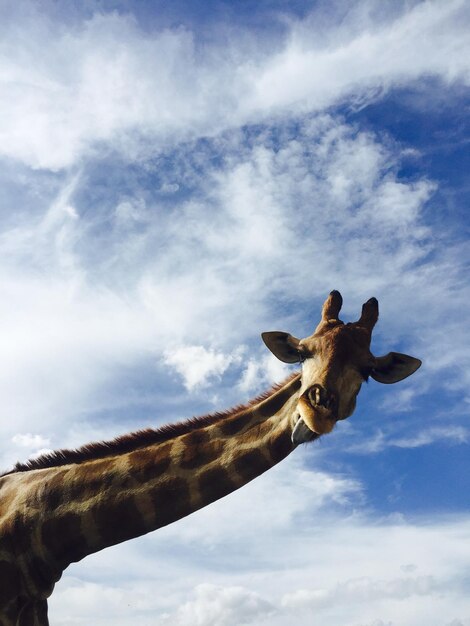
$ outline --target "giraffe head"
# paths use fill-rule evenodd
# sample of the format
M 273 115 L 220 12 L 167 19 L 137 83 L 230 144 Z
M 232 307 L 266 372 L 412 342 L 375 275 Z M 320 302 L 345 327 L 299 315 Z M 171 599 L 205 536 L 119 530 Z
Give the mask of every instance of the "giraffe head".
M 377 358 L 370 352 L 371 335 L 378 318 L 378 301 L 372 297 L 363 306 L 359 321 L 345 324 L 338 318 L 342 303 L 341 293 L 333 290 L 322 307 L 322 319 L 312 335 L 300 340 L 287 333 L 277 331 L 262 333 L 262 339 L 277 358 L 288 363 L 302 362 L 300 395 L 297 407 L 298 418 L 292 436 L 294 443 L 301 443 L 330 432 L 338 420 L 343 420 L 353 413 L 362 383 L 370 377 L 381 383 L 394 383 L 402 380 L 416 371 L 422 361 L 407 355 L 393 352 Z

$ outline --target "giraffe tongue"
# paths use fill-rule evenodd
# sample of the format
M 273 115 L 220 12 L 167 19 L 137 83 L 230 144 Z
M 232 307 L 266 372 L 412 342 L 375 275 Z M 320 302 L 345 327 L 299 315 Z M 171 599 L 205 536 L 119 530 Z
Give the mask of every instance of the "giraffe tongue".
M 303 419 L 300 416 L 293 430 L 291 437 L 292 442 L 296 445 L 310 441 L 312 441 L 319 437 L 319 435 L 308 428 Z

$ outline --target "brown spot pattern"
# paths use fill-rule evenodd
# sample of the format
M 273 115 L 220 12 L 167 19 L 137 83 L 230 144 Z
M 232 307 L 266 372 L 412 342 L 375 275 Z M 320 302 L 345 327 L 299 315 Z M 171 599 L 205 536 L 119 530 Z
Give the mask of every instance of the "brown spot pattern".
M 64 514 L 52 517 L 44 522 L 42 528 L 42 540 L 44 545 L 55 557 L 61 565 L 67 565 L 72 562 L 78 561 L 86 555 L 88 551 L 87 539 L 82 534 L 80 516 L 72 511 Z
M 67 470 L 51 477 L 44 489 L 44 502 L 46 506 L 50 511 L 54 511 L 61 505 L 67 505 L 71 502 L 83 501 L 93 496 L 102 491 L 111 484 L 114 475 L 109 471 L 112 466 L 109 461 L 95 462 L 81 466 L 78 466 L 74 472 Z
M 66 473 L 61 471 L 54 475 L 48 480 L 44 490 L 44 496 L 45 504 L 52 512 L 64 501 L 64 480 Z
M 2 537 L 2 544 L 6 539 L 10 542 L 14 552 L 19 553 L 26 553 L 31 550 L 31 537 L 36 527 L 35 524 L 35 515 L 33 514 L 30 518 L 26 518 L 22 515 L 16 515 L 12 521 L 11 526 L 7 529 L 4 537 Z
M 89 463 L 78 466 L 74 472 L 74 476 L 80 481 L 84 480 L 92 482 L 97 479 L 101 480 L 108 475 L 113 472 L 113 461 L 108 459 L 109 460 L 96 460 Z
M 20 626 L 36 626 L 37 622 L 35 618 L 35 607 L 33 602 L 28 602 L 23 608 L 17 623 Z
M 107 501 L 97 506 L 93 512 L 94 521 L 103 541 L 102 547 L 110 546 L 144 534 L 149 530 L 142 515 L 137 506 L 134 496 L 130 495 L 123 495 L 117 500 L 111 502 Z
M 230 436 L 234 435 L 238 433 L 244 428 L 251 417 L 252 413 L 247 414 L 243 412 L 241 415 L 227 419 L 220 424 L 220 431 L 223 435 Z
M 15 598 L 20 588 L 20 577 L 17 568 L 11 563 L 7 561 L 0 561 L 0 607 L 5 606 Z
M 106 487 L 115 484 L 115 480 L 122 480 L 122 471 L 123 463 L 119 461 L 119 457 L 116 458 L 106 459 L 102 461 L 96 461 L 78 466 L 77 472 L 73 474 L 77 478 L 77 482 L 87 482 L 94 487 L 99 485 L 100 483 Z
M 50 565 L 43 560 L 37 557 L 31 557 L 28 561 L 27 569 L 28 571 L 28 575 L 36 589 L 42 593 L 46 592 L 47 594 L 52 593 L 52 590 L 55 583 L 59 579 L 61 572 L 55 575 L 50 566 Z
M 242 478 L 244 482 L 247 482 L 269 469 L 272 465 L 265 457 L 260 450 L 252 450 L 244 453 L 234 460 L 234 468 L 238 475 Z
M 132 468 L 132 475 L 138 482 L 142 484 L 146 483 L 150 480 L 164 474 L 168 469 L 171 463 L 171 452 L 172 444 L 167 444 L 158 447 L 157 449 L 143 449 L 134 451 L 129 454 L 129 463 Z
M 271 439 L 268 445 L 269 451 L 274 464 L 278 463 L 286 457 L 293 449 L 293 445 L 289 433 L 283 432 L 275 437 Z
M 198 482 L 199 486 L 199 490 L 203 501 L 206 503 L 214 501 L 226 495 L 234 490 L 236 486 L 225 469 L 214 468 L 208 470 L 201 475 Z
M 298 383 L 293 390 L 292 386 L 282 392 L 279 392 L 267 401 L 265 403 L 261 403 L 257 409 L 257 414 L 263 417 L 269 417 L 277 413 L 285 404 L 291 396 L 296 389 L 300 387 L 300 377 Z
M 157 527 L 164 526 L 185 516 L 192 512 L 192 507 L 190 501 L 190 494 L 188 484 L 184 479 L 178 478 L 173 478 L 162 483 L 152 491 L 151 496 L 155 509 Z
M 183 436 L 180 441 L 186 446 L 198 446 L 207 442 L 211 439 L 206 429 L 201 429 L 203 430 L 198 430 Z
M 49 624 L 47 615 L 48 611 L 47 606 L 47 601 L 43 600 L 43 601 L 30 602 L 26 604 L 22 611 L 16 626 L 46 626 Z
M 225 442 L 222 440 L 216 440 L 212 442 L 203 443 L 193 442 L 191 437 L 185 441 L 185 445 L 179 463 L 180 467 L 184 469 L 195 469 L 206 465 L 213 461 L 220 456 L 225 446 Z

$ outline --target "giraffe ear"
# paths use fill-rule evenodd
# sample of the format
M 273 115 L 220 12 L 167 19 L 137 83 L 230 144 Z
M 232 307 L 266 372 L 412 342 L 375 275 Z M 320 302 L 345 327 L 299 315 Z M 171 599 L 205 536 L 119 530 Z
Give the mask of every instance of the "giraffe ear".
M 420 367 L 422 362 L 418 359 L 404 354 L 391 352 L 385 356 L 376 358 L 376 363 L 370 374 L 372 378 L 379 382 L 389 384 L 399 382 L 412 374 Z
M 265 344 L 272 353 L 280 360 L 287 363 L 294 363 L 302 361 L 302 347 L 298 339 L 287 333 L 279 331 L 262 332 L 261 336 Z

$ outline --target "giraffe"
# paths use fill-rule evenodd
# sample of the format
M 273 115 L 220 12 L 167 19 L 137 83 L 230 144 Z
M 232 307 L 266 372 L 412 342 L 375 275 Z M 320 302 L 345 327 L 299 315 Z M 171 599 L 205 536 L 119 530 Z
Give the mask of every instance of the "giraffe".
M 298 446 L 332 431 L 336 422 L 352 415 L 361 385 L 369 376 L 381 383 L 395 383 L 409 376 L 421 365 L 421 361 L 406 355 L 392 352 L 383 357 L 374 357 L 370 351 L 371 334 L 378 317 L 378 302 L 374 297 L 367 301 L 357 322 L 345 324 L 338 318 L 343 297 L 333 290 L 323 305 L 321 319 L 312 335 L 300 340 L 288 333 L 276 331 L 261 334 L 266 345 L 281 361 L 301 364 L 301 371 L 249 403 L 226 412 L 196 418 L 157 429 L 142 430 L 107 442 L 94 443 L 75 450 L 61 450 L 17 466 L 0 477 L 0 626 L 48 626 L 47 600 L 66 567 L 90 554 L 165 526 L 238 489 L 282 460 Z

